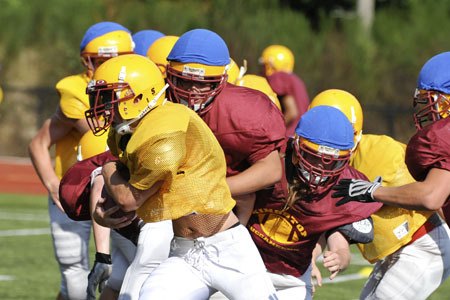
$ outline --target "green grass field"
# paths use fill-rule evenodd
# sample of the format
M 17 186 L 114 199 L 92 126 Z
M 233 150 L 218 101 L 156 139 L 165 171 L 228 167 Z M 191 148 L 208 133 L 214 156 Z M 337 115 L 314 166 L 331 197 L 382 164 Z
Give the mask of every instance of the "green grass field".
M 39 300 L 55 298 L 59 285 L 59 274 L 54 257 L 50 234 L 48 228 L 47 200 L 46 196 L 28 196 L 0 194 L 0 299 L 4 300 L 15 299 L 28 299 Z M 362 260 L 357 250 L 353 248 L 354 256 L 352 265 L 343 273 L 336 278 L 333 283 L 326 283 L 321 287 L 316 289 L 315 299 L 345 300 L 358 298 L 359 292 L 366 279 L 352 279 L 352 277 L 358 277 L 363 269 L 369 266 Z M 434 300 L 449 299 L 450 289 L 450 279 L 429 298 Z M 322 271 L 323 276 L 326 276 L 326 272 Z M 93 252 L 93 246 L 91 241 L 91 249 Z

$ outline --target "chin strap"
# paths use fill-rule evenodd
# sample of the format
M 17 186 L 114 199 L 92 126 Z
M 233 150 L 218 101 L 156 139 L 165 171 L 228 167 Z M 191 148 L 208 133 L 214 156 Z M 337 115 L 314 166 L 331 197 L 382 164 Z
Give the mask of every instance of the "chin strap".
M 170 86 L 166 83 L 165 85 L 139 114 L 138 116 L 128 121 L 119 124 L 114 128 L 119 135 L 131 134 L 134 130 L 131 125 L 136 122 L 140 120 L 143 117 L 155 107 L 157 101 L 161 96 L 167 89 Z M 164 99 L 162 105 L 164 105 L 167 100 L 168 99 Z

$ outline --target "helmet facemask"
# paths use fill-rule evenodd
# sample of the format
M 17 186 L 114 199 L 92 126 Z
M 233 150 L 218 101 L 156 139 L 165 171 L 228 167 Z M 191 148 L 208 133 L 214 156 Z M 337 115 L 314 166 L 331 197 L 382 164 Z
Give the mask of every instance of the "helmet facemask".
M 416 89 L 413 102 L 413 107 L 417 110 L 414 114 L 414 120 L 417 130 L 419 130 L 423 128 L 429 124 L 444 118 L 448 117 L 450 114 L 450 100 L 448 95 L 440 93 L 436 91 L 420 90 Z
M 119 83 L 106 83 L 106 81 L 100 80 L 96 81 L 92 80 L 89 84 L 86 92 L 89 96 L 90 106 L 91 108 L 84 113 L 89 126 L 94 134 L 95 135 L 101 135 L 106 132 L 115 120 L 116 116 L 115 116 L 117 108 L 119 102 L 126 101 L 135 98 L 135 94 L 127 82 Z
M 183 66 L 183 71 L 180 71 L 174 68 L 169 64 L 167 67 L 167 77 L 170 88 L 171 86 L 170 97 L 171 101 L 186 105 L 198 113 L 202 113 L 209 104 L 213 101 L 214 97 L 220 93 L 224 87 L 227 81 L 226 66 L 223 74 L 211 76 L 204 75 L 204 72 L 199 68 L 192 68 L 187 65 Z
M 294 148 L 293 162 L 296 168 L 295 177 L 308 186 L 312 194 L 321 194 L 328 191 L 348 164 L 349 162 L 351 151 L 345 151 L 325 146 L 315 144 L 305 139 L 298 137 L 293 140 Z
M 87 68 L 89 77 L 92 78 L 92 76 L 96 69 L 103 63 L 109 59 L 118 55 L 119 54 L 110 55 L 104 56 L 106 55 L 101 55 L 90 53 L 83 53 L 81 56 L 81 60 L 83 65 Z

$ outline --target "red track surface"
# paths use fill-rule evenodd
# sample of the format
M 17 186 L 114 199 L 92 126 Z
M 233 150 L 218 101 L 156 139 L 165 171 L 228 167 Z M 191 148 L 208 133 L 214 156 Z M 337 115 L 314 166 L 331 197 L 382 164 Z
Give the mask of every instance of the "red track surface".
M 0 193 L 8 193 L 45 195 L 48 193 L 40 181 L 29 159 L 21 158 L 0 157 Z

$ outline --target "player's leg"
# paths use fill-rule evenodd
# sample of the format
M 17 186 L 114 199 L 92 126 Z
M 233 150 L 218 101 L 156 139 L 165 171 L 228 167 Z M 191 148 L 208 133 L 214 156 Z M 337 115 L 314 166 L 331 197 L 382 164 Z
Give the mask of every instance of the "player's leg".
M 139 296 L 139 292 L 143 283 L 151 272 L 163 261 L 169 257 L 170 243 L 173 236 L 172 224 L 171 221 L 161 221 L 163 222 L 148 223 L 143 226 L 140 231 L 138 244 L 135 256 L 132 262 L 128 268 L 121 287 L 119 299 L 137 299 Z
M 56 260 L 58 262 L 62 278 L 60 292 L 64 299 L 86 299 L 87 277 L 90 271 L 89 266 L 89 242 L 91 226 L 91 221 L 73 221 L 65 214 L 58 209 L 50 198 L 48 206 L 50 218 L 51 231 Z
M 203 300 L 208 299 L 211 294 L 216 291 L 208 287 L 202 278 L 198 277 L 197 272 L 193 272 L 192 266 L 186 262 L 184 258 L 174 256 L 176 257 L 171 257 L 159 265 L 149 276 L 142 286 L 140 294 L 140 299 L 160 299 L 183 300 Z
M 277 292 L 277 296 L 279 300 L 300 299 L 312 299 L 312 294 L 311 271 L 311 264 L 306 272 L 301 276 L 297 278 L 293 276 L 280 274 L 268 273 L 273 284 Z
M 206 238 L 197 240 L 193 251 L 185 255 L 185 260 L 191 263 L 198 275 L 206 279 L 209 286 L 220 291 L 228 298 L 233 299 L 276 299 L 274 287 L 266 271 L 265 266 L 257 249 L 247 230 L 244 226 L 240 225 Z
M 111 274 L 106 284 L 105 290 L 102 294 L 102 297 L 105 292 L 112 295 L 113 294 L 108 292 L 109 288 L 110 289 L 116 292 L 117 296 L 113 299 L 117 299 L 127 270 L 129 266 L 134 258 L 136 251 L 136 246 L 132 242 L 113 230 L 111 232 L 111 248 L 112 270 Z M 112 299 L 114 298 L 109 297 L 103 299 Z
M 359 299 L 425 299 L 448 277 L 450 270 L 450 232 L 448 226 L 444 223 L 412 243 L 402 248 L 382 261 L 378 262 L 363 289 Z

